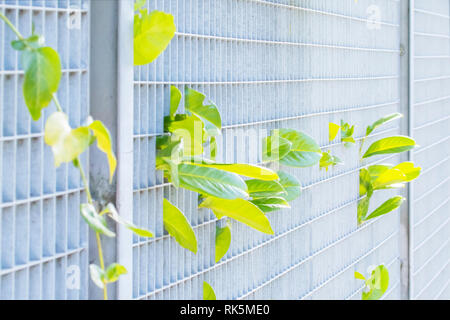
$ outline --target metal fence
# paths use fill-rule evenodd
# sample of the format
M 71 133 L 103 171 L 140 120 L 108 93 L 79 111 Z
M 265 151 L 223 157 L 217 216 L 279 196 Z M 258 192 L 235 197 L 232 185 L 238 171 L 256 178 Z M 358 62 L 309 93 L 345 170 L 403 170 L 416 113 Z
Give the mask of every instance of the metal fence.
M 450 114 L 450 15 L 449 1 L 422 1 L 416 0 L 412 12 L 412 61 L 411 131 L 421 147 L 412 153 L 413 160 L 421 165 L 424 170 L 420 178 L 412 184 L 411 209 L 410 213 L 411 225 L 411 258 L 411 299 L 450 299 L 450 219 L 449 215 L 450 185 L 450 142 L 449 138 Z
M 58 169 L 54 169 L 52 151 L 44 144 L 43 131 L 44 121 L 51 111 L 45 111 L 43 119 L 37 122 L 32 122 L 22 97 L 23 72 L 17 53 L 9 46 L 15 35 L 1 22 L 0 30 L 0 228 L 0 299 L 87 299 L 88 277 L 87 227 L 79 213 L 79 204 L 85 197 L 77 170 L 70 165 L 63 165 Z M 57 1 L 1 0 L 0 9 L 24 34 L 31 34 L 33 21 L 37 32 L 45 36 L 46 44 L 60 52 L 63 71 L 59 94 L 59 99 L 68 115 L 72 126 L 80 126 L 89 113 L 89 80 L 88 76 L 89 54 L 89 26 L 88 1 Z M 86 157 L 81 160 L 87 163 Z
M 353 277 L 354 271 L 365 272 L 369 265 L 385 263 L 390 273 L 390 285 L 385 299 L 405 298 L 403 285 L 410 286 L 410 298 L 449 298 L 448 210 L 449 186 L 448 102 L 450 26 L 449 0 L 411 1 L 412 11 L 403 1 L 387 0 L 332 1 L 328 0 L 149 0 L 147 7 L 173 13 L 178 32 L 165 53 L 149 66 L 132 68 L 132 25 L 133 1 L 119 1 L 117 17 L 117 63 L 118 109 L 111 108 L 119 158 L 117 200 L 121 214 L 132 218 L 134 222 L 155 232 L 155 238 L 144 239 L 118 231 L 117 260 L 128 267 L 130 274 L 119 281 L 117 297 L 140 299 L 201 299 L 204 279 L 212 285 L 219 299 L 360 299 L 362 283 Z M 8 47 L 13 35 L 0 23 L 0 189 L 2 195 L 0 205 L 0 293 L 2 298 L 88 298 L 88 231 L 78 212 L 78 205 L 84 196 L 77 173 L 70 165 L 53 170 L 51 151 L 44 145 L 42 134 L 43 121 L 31 122 L 21 97 L 21 73 L 17 55 Z M 164 182 L 161 172 L 155 171 L 155 139 L 163 130 L 163 117 L 169 113 L 170 85 L 182 88 L 187 85 L 206 94 L 220 109 L 224 126 L 219 145 L 218 161 L 261 163 L 259 148 L 245 138 L 245 132 L 281 128 L 301 129 L 313 136 L 323 148 L 342 158 L 346 163 L 331 170 L 281 168 L 299 178 L 304 188 L 302 196 L 291 204 L 292 209 L 268 214 L 275 236 L 265 235 L 232 221 L 232 244 L 225 258 L 214 264 L 214 239 L 216 225 L 222 224 L 208 210 L 197 208 L 197 194 L 174 187 Z M 367 125 L 382 116 L 397 111 L 405 113 L 405 121 L 392 123 L 378 130 L 368 142 L 390 135 L 411 133 L 422 147 L 409 155 L 424 168 L 423 176 L 409 188 L 409 206 L 359 227 L 356 218 L 360 167 L 369 163 L 397 162 L 405 159 L 399 156 L 381 156 L 363 164 L 359 163 L 357 147 L 346 148 L 341 143 L 328 143 L 328 123 L 342 120 L 358 125 L 355 135 L 360 140 Z M 60 51 L 65 72 L 59 96 L 68 112 L 72 126 L 80 125 L 89 111 L 89 42 L 89 33 L 90 1 L 0 1 L 0 9 L 25 32 L 29 34 L 32 18 L 51 46 Z M 181 209 L 194 227 L 200 249 L 196 255 L 182 248 L 163 230 L 162 197 L 167 198 Z M 412 23 L 410 44 L 415 50 L 410 51 L 402 36 L 408 29 L 408 21 Z M 71 288 L 69 280 L 79 270 L 81 289 Z M 410 261 L 410 281 L 404 279 L 405 265 Z M 374 196 L 373 207 L 387 198 Z M 410 258 L 402 252 L 403 245 L 410 249 Z M 97 85 L 91 94 L 100 94 L 103 89 Z M 402 94 L 409 89 L 411 102 Z M 410 68 L 403 66 L 409 58 Z

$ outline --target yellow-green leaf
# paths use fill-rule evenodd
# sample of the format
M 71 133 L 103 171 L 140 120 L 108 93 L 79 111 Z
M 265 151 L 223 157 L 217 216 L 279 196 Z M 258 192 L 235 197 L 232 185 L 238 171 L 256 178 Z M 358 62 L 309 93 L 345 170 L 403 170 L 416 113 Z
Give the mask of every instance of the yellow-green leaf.
M 194 232 L 190 224 L 182 212 L 175 206 L 166 199 L 163 199 L 163 220 L 164 226 L 168 233 L 175 238 L 176 241 L 183 247 L 191 251 L 196 254 L 197 252 L 197 240 Z
M 398 119 L 402 117 L 402 114 L 398 113 L 394 113 L 389 115 L 388 115 L 378 120 L 371 125 L 367 127 L 366 132 L 366 136 L 370 135 L 376 128 L 384 124 L 394 120 Z
M 387 269 L 384 265 L 380 265 L 375 268 L 372 272 L 369 278 L 365 280 L 366 286 L 369 290 L 368 292 L 362 292 L 362 300 L 378 300 L 384 295 L 388 288 L 389 284 L 389 274 Z
M 292 145 L 290 141 L 281 137 L 277 135 L 272 135 L 263 139 L 262 150 L 262 158 L 264 162 L 278 161 L 286 156 L 290 152 Z
M 214 291 L 212 287 L 206 282 L 204 280 L 203 285 L 203 300 L 216 300 L 216 296 Z
M 261 232 L 269 234 L 274 234 L 269 221 L 262 211 L 255 205 L 247 200 L 241 199 L 229 200 L 212 197 L 208 197 L 198 206 L 201 208 L 210 208 L 219 219 L 225 216 L 227 216 L 243 223 Z
M 188 163 L 197 166 L 204 167 L 213 168 L 229 172 L 235 173 L 242 176 L 266 181 L 270 181 L 280 179 L 277 173 L 267 168 L 259 166 L 247 164 L 222 164 L 218 163 L 210 162 L 205 159 L 201 162 L 196 161 Z
M 335 139 L 340 129 L 340 125 L 338 125 L 334 123 L 329 123 L 329 141 L 331 141 Z
M 253 204 L 257 205 L 259 209 L 265 213 L 276 211 L 281 209 L 285 209 L 290 208 L 290 206 L 288 202 L 283 198 L 279 197 L 268 197 L 266 198 L 261 198 L 250 200 Z
M 170 14 L 159 11 L 154 11 L 149 14 L 148 15 L 147 10 L 141 10 L 140 14 L 135 14 L 134 27 L 134 65 L 144 65 L 153 62 L 167 47 L 175 34 L 176 28 L 174 22 L 174 17 Z
M 267 197 L 274 196 L 283 196 L 283 197 L 287 195 L 286 191 L 281 184 L 277 181 L 266 181 L 258 179 L 252 179 L 244 181 L 247 186 L 249 195 L 254 199 Z
M 356 279 L 365 280 L 365 278 L 361 273 L 357 272 L 355 272 L 354 275 Z
M 75 159 L 86 150 L 89 146 L 91 136 L 88 127 L 82 127 L 72 130 L 68 122 L 67 115 L 61 112 L 54 112 L 48 119 L 45 126 L 45 134 L 44 139 L 47 144 L 52 147 L 55 161 L 55 166 L 59 167 L 61 163 L 73 161 Z
M 414 148 L 416 144 L 412 138 L 405 136 L 395 136 L 393 137 L 389 137 L 381 139 L 373 143 L 364 154 L 363 158 L 366 158 L 377 155 L 399 153 L 410 150 Z
M 222 228 L 218 227 L 216 227 L 215 246 L 215 261 L 216 263 L 225 256 L 230 246 L 231 242 L 231 231 L 229 226 L 228 225 Z
M 302 189 L 301 184 L 296 177 L 293 176 L 283 171 L 278 171 L 278 174 L 280 178 L 279 184 L 280 183 L 286 192 L 286 195 L 282 195 L 282 197 L 286 199 L 286 201 L 292 201 L 298 198 L 301 194 Z
M 394 167 L 394 169 L 398 169 L 399 170 L 405 175 L 406 179 L 407 182 L 411 181 L 415 179 L 420 175 L 421 171 L 421 167 L 415 167 L 413 162 L 403 162 Z
M 107 226 L 107 224 L 103 216 L 99 215 L 93 205 L 89 204 L 81 204 L 80 208 L 81 214 L 81 215 L 86 222 L 94 231 L 109 237 L 114 237 L 115 233 L 109 230 Z
M 117 263 L 113 263 L 105 270 L 104 277 L 106 282 L 108 283 L 112 283 L 117 281 L 121 275 L 126 274 L 128 273 L 125 267 L 124 266 Z
M 41 110 L 49 105 L 53 97 L 53 95 L 58 89 L 61 77 L 61 63 L 58 53 L 50 47 L 43 47 L 35 49 L 23 51 L 22 57 L 22 61 L 25 72 L 23 87 L 23 91 L 25 102 L 34 121 L 39 120 L 41 114 Z
M 170 106 L 170 117 L 173 119 L 178 109 L 182 96 L 182 95 L 180 91 L 177 87 L 173 86 L 171 86 Z
M 98 149 L 105 153 L 107 157 L 110 171 L 110 183 L 114 175 L 117 164 L 117 161 L 112 148 L 111 137 L 109 130 L 105 126 L 102 122 L 97 120 L 93 122 L 88 127 L 92 130 L 93 134 L 97 141 L 97 145 Z
M 378 189 L 394 184 L 402 183 L 407 181 L 407 177 L 405 175 L 401 170 L 394 168 L 385 171 L 381 174 L 375 179 L 372 184 L 374 189 Z
M 401 206 L 401 205 L 405 199 L 401 196 L 397 196 L 388 200 L 381 205 L 371 213 L 371 214 L 364 218 L 364 221 L 366 221 L 377 217 L 388 213 L 396 209 Z
M 154 236 L 153 233 L 148 230 L 141 228 L 138 227 L 132 223 L 127 221 L 120 216 L 117 211 L 115 207 L 112 203 L 109 203 L 106 208 L 101 212 L 106 213 L 108 213 L 109 217 L 111 218 L 118 223 L 124 225 L 125 227 L 141 237 L 146 237 L 150 238 Z

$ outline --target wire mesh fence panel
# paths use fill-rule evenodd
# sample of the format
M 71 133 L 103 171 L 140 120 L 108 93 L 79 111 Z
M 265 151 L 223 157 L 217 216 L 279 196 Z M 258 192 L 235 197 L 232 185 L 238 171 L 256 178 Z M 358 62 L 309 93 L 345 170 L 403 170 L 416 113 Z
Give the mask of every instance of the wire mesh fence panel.
M 422 175 L 412 186 L 411 227 L 411 299 L 450 299 L 450 224 L 448 215 L 450 207 L 450 138 L 449 134 L 450 118 L 450 15 L 449 1 L 443 0 L 427 1 L 415 0 L 413 11 L 413 37 L 414 49 L 412 58 L 414 67 L 412 88 L 413 92 L 413 99 L 411 103 L 412 127 L 413 136 L 421 147 L 412 153 L 414 159 L 423 169 Z
M 24 75 L 18 53 L 11 48 L 11 41 L 15 39 L 12 31 L 2 22 L 0 26 L 0 234 L 0 299 L 87 299 L 88 271 L 87 228 L 79 213 L 80 202 L 85 200 L 79 175 L 76 169 L 71 165 L 64 164 L 55 170 L 52 151 L 44 142 L 43 129 L 45 121 L 55 109 L 53 104 L 48 107 L 39 121 L 32 121 L 23 98 L 22 87 Z M 37 33 L 44 35 L 46 44 L 59 52 L 63 70 L 58 96 L 72 127 L 80 126 L 88 116 L 88 103 L 89 81 L 88 71 L 89 59 L 89 4 L 87 0 L 0 0 L 0 11 L 25 35 L 31 35 L 33 23 Z M 86 165 L 88 161 L 86 155 L 81 161 Z
M 340 143 L 328 143 L 328 123 L 342 120 L 358 125 L 355 135 L 360 142 L 366 127 L 381 116 L 400 110 L 400 1 L 386 0 L 334 1 L 190 0 L 157 0 L 146 3 L 150 10 L 157 9 L 174 14 L 177 30 L 176 36 L 164 54 L 150 65 L 134 69 L 134 202 L 133 215 L 135 222 L 156 231 L 155 238 L 147 240 L 134 237 L 133 254 L 133 299 L 202 299 L 203 280 L 211 284 L 219 299 L 359 299 L 361 294 L 361 282 L 353 278 L 354 271 L 366 272 L 368 266 L 384 263 L 389 269 L 391 281 L 386 298 L 400 298 L 399 215 L 395 212 L 358 227 L 356 217 L 360 165 L 357 146 L 346 148 Z M 163 181 L 162 173 L 155 170 L 155 141 L 157 135 L 163 133 L 164 116 L 169 114 L 170 85 L 180 88 L 188 86 L 203 93 L 217 105 L 222 115 L 223 128 L 217 161 L 261 163 L 260 140 L 255 141 L 247 137 L 262 137 L 275 128 L 290 128 L 304 131 L 314 137 L 325 150 L 330 150 L 346 163 L 331 170 L 281 168 L 299 178 L 304 187 L 302 196 L 291 204 L 291 209 L 267 214 L 276 235 L 272 236 L 259 233 L 237 222 L 232 222 L 232 243 L 229 251 L 219 263 L 214 264 L 214 242 L 216 225 L 222 224 L 208 210 L 197 210 L 198 198 L 196 193 L 175 188 Z M 182 248 L 163 230 L 162 201 L 165 196 L 184 212 L 193 226 L 198 239 L 199 249 L 196 255 Z M 370 140 L 401 133 L 397 122 L 377 130 Z M 398 156 L 380 156 L 364 164 L 398 160 Z M 375 196 L 373 206 L 386 199 Z

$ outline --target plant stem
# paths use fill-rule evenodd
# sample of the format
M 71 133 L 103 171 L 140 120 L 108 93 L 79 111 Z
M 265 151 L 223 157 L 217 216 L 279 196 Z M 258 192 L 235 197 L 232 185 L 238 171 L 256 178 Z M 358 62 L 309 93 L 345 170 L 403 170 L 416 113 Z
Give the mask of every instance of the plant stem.
M 0 19 L 2 19 L 10 28 L 16 35 L 19 39 L 20 40 L 24 40 L 24 38 L 18 30 L 5 15 L 0 12 Z
M 89 204 L 93 205 L 92 195 L 91 195 L 89 186 L 83 167 L 79 157 L 77 159 L 81 178 L 85 187 L 85 189 L 87 197 Z M 98 250 L 99 259 L 100 267 L 102 271 L 105 271 L 105 266 L 103 257 L 103 253 L 100 235 L 97 231 L 96 233 L 96 238 Z M 103 288 L 104 300 L 108 300 L 107 290 L 107 286 L 105 282 Z M 57 101 L 56 97 L 54 96 L 55 100 Z
M 77 160 L 81 178 L 82 179 L 89 204 L 93 205 L 93 201 L 89 186 L 81 161 L 78 156 Z M 4 21 L 7 25 L 16 35 L 19 40 L 24 40 L 24 38 L 18 30 L 4 14 L 0 12 L 0 19 Z M 100 234 L 96 231 L 96 237 L 98 249 L 100 266 L 103 271 L 105 271 L 105 266 L 103 256 L 103 252 L 101 242 Z M 57 111 L 63 112 L 63 110 L 56 95 L 57 94 L 52 94 L 52 100 L 54 101 Z M 103 290 L 105 300 L 108 300 L 107 289 L 106 283 L 104 283 Z

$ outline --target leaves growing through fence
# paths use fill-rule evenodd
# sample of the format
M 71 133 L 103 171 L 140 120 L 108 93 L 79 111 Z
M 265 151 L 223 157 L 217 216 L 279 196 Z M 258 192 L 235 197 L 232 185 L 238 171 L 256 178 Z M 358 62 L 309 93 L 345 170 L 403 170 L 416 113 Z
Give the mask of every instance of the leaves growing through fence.
M 362 300 L 378 300 L 384 295 L 388 288 L 389 284 L 389 274 L 387 269 L 384 265 L 380 265 L 376 267 L 369 267 L 369 275 L 367 279 L 360 273 L 356 271 L 354 275 L 356 279 L 363 280 L 365 283 L 364 291 L 362 293 Z

